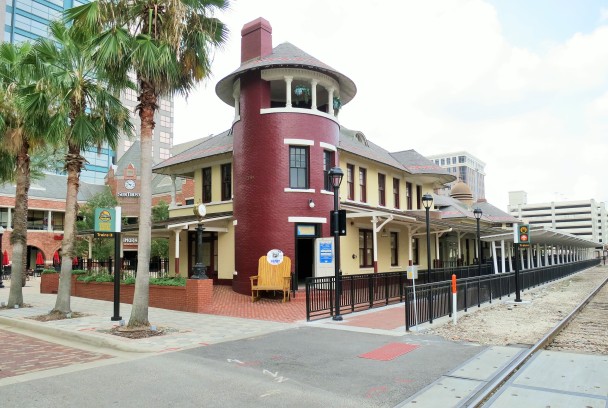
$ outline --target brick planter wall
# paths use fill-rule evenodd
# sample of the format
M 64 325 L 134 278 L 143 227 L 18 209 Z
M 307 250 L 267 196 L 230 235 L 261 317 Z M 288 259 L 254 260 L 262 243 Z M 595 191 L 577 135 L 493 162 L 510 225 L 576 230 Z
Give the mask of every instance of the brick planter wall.
M 149 306 L 172 310 L 202 313 L 211 307 L 213 292 L 213 283 L 212 279 L 204 280 L 196 280 L 188 279 L 185 286 L 165 286 L 149 285 Z M 109 301 L 114 301 L 114 284 L 110 283 L 84 282 L 76 281 L 76 276 L 72 276 L 72 296 Z M 59 274 L 43 274 L 39 293 L 57 294 L 59 278 Z M 133 303 L 135 285 L 120 285 L 120 302 L 129 304 Z
M 41 276 L 40 293 L 46 294 L 50 294 L 57 293 L 58 289 L 59 278 L 59 274 L 58 273 L 54 274 L 42 274 Z

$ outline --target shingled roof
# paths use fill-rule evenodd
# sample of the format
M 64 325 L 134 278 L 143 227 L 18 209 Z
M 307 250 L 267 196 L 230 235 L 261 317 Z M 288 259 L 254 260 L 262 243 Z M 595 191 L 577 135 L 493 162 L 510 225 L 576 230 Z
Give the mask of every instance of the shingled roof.
M 233 139 L 231 131 L 227 130 L 219 134 L 206 137 L 200 140 L 200 142 L 178 154 L 154 166 L 152 170 L 156 173 L 165 174 L 171 174 L 168 170 L 169 167 L 191 161 L 226 153 L 232 152 L 233 146 Z
M 233 89 L 232 87 L 235 80 L 241 75 L 246 72 L 265 68 L 282 67 L 298 67 L 320 72 L 328 75 L 334 78 L 339 82 L 340 90 L 340 97 L 343 105 L 353 99 L 356 93 L 356 85 L 352 80 L 328 65 L 315 58 L 288 42 L 285 42 L 273 48 L 272 53 L 266 56 L 251 59 L 241 64 L 241 66 L 218 82 L 216 86 L 216 93 L 220 99 L 229 105 L 234 107 Z
M 54 174 L 44 174 L 42 179 L 32 180 L 28 195 L 29 199 L 41 199 L 60 200 L 65 201 L 67 194 L 67 176 Z M 77 200 L 80 202 L 86 202 L 93 196 L 98 193 L 103 192 L 107 187 L 104 185 L 91 184 L 81 181 Z M 0 196 L 9 196 L 14 197 L 16 193 L 16 187 L 14 183 L 5 183 L 0 186 Z

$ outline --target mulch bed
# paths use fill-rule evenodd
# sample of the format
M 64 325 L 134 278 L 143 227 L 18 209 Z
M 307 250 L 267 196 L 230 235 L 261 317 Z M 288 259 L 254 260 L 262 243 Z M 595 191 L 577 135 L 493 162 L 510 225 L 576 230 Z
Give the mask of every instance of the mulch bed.
M 32 316 L 26 318 L 29 319 L 44 322 L 60 320 L 66 319 L 70 319 L 88 316 L 90 315 L 88 314 L 77 312 L 71 312 L 69 317 L 59 312 L 52 312 L 44 315 Z
M 23 305 L 16 309 L 25 308 L 31 308 L 32 306 L 28 304 L 23 304 Z M 0 306 L 0 309 L 9 309 L 13 310 L 15 308 L 11 307 L 10 309 L 7 305 L 3 306 Z
M 132 339 L 137 339 L 146 338 L 164 335 L 168 332 L 173 331 L 170 329 L 157 327 L 156 330 L 152 330 L 148 327 L 149 328 L 130 329 L 125 326 L 118 326 L 103 332 L 118 336 L 127 338 Z

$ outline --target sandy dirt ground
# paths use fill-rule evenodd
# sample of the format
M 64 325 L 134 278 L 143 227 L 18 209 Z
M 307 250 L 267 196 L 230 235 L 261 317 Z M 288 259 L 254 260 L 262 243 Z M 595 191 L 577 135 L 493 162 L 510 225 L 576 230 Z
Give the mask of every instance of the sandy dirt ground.
M 521 292 L 522 303 L 514 303 L 514 295 L 486 306 L 470 308 L 468 312 L 459 312 L 456 326 L 450 321 L 430 328 L 424 331 L 425 334 L 435 334 L 454 341 L 463 341 L 486 345 L 532 345 L 539 340 L 582 302 L 588 295 L 608 278 L 608 267 L 601 266 L 590 269 L 546 285 Z M 589 352 L 608 354 L 608 340 L 594 348 L 590 348 Z M 602 327 L 606 328 L 608 325 L 604 322 Z

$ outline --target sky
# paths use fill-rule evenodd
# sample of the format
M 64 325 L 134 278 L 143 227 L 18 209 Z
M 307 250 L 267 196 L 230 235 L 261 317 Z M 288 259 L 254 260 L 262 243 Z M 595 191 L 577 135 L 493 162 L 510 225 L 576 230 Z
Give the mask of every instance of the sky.
M 215 95 L 215 84 L 240 66 L 240 31 L 244 24 L 263 16 L 272 26 L 273 46 L 289 42 L 352 79 L 358 88 L 355 98 L 341 108 L 340 125 L 363 132 L 368 139 L 391 152 L 413 149 L 423 155 L 467 151 L 485 163 L 486 200 L 503 210 L 507 209 L 509 191 L 526 191 L 529 203 L 569 200 L 594 200 L 608 203 L 608 189 L 603 187 L 603 177 L 608 159 L 608 0 L 341 0 L 233 0 L 229 10 L 216 14 L 230 29 L 227 45 L 215 52 L 211 76 L 186 98 L 175 98 L 174 145 L 228 130 L 232 122 L 233 110 Z

